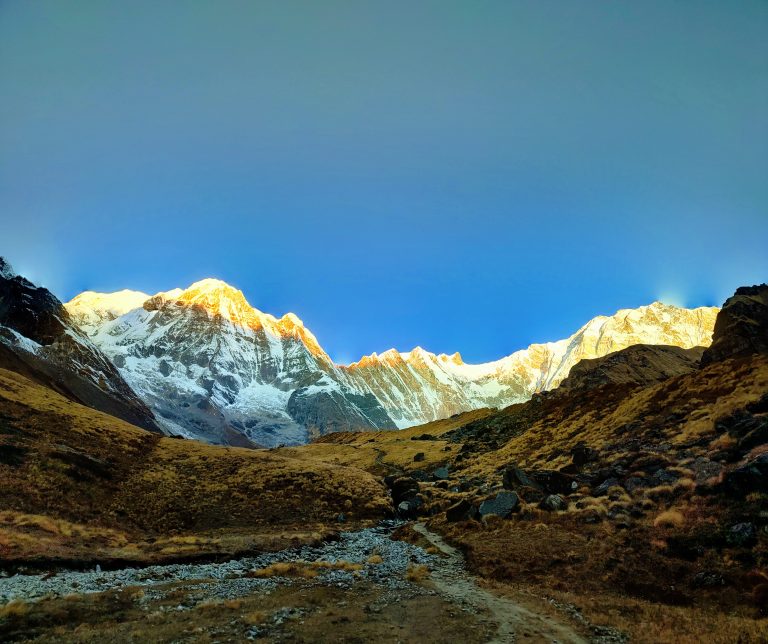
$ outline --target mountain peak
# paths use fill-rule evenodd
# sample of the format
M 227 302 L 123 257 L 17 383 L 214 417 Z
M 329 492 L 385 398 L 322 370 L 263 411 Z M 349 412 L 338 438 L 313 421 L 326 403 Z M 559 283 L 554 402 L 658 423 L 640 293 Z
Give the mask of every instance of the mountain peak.
M 209 293 L 230 292 L 241 293 L 240 291 L 222 280 L 215 278 L 205 278 L 195 282 L 182 292 L 185 293 Z

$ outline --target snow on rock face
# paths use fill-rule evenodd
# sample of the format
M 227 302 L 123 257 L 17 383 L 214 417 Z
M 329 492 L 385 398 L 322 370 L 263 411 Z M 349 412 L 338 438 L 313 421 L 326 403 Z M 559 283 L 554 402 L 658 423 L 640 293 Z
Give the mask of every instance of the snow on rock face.
M 368 356 L 348 366 L 335 365 L 303 322 L 291 312 L 280 319 L 252 308 L 240 291 L 219 280 L 205 279 L 188 287 L 149 296 L 131 290 L 110 294 L 83 293 L 66 305 L 96 345 L 112 358 L 126 380 L 147 403 L 168 432 L 219 443 L 250 442 L 266 446 L 304 442 L 316 435 L 334 431 L 409 427 L 480 407 L 501 407 L 527 400 L 536 392 L 556 388 L 580 359 L 600 357 L 635 344 L 662 344 L 687 348 L 710 345 L 717 307 L 690 310 L 660 303 L 594 318 L 566 340 L 529 346 L 495 362 L 473 365 L 464 363 L 459 353 L 435 355 L 419 347 L 403 354 L 394 349 Z
M 219 280 L 205 279 L 185 289 L 159 293 L 113 319 L 105 309 L 114 302 L 110 297 L 89 299 L 94 308 L 90 313 L 80 312 L 82 323 L 92 340 L 113 359 L 125 378 L 154 411 L 160 423 L 169 432 L 216 443 L 272 445 L 304 443 L 312 435 L 334 431 L 395 427 L 377 401 L 359 397 L 357 392 L 341 387 L 339 370 L 297 316 L 289 314 L 280 319 L 252 308 L 240 291 Z M 81 308 L 77 298 L 66 306 Z M 332 390 L 332 401 L 325 400 Z

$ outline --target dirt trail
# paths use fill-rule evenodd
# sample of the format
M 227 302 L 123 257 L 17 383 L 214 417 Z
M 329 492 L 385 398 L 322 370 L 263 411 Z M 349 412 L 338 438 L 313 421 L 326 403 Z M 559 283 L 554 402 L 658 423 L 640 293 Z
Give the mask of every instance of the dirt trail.
M 507 598 L 496 595 L 478 586 L 471 575 L 465 570 L 463 554 L 457 549 L 449 545 L 438 535 L 432 532 L 422 523 L 414 523 L 413 528 L 445 555 L 444 564 L 431 571 L 431 579 L 440 592 L 455 602 L 471 604 L 477 610 L 487 610 L 498 625 L 496 636 L 489 642 L 496 643 L 514 642 L 520 640 L 566 643 L 583 643 L 588 642 L 570 627 L 546 615 L 535 613 Z

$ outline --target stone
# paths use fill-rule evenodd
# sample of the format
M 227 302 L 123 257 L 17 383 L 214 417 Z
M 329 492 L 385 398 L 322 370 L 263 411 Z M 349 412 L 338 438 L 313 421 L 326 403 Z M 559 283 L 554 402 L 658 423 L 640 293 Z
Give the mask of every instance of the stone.
M 573 476 L 554 470 L 537 470 L 531 472 L 531 476 L 538 486 L 542 488 L 547 494 L 560 494 L 565 495 L 573 493 L 578 487 L 578 483 Z
M 384 481 L 390 488 L 394 504 L 397 506 L 403 501 L 415 496 L 419 490 L 419 486 L 417 481 L 411 477 L 405 476 L 390 480 L 388 476 Z
M 702 367 L 728 358 L 759 353 L 768 353 L 768 284 L 738 288 L 733 296 L 726 301 L 717 317 L 710 347 L 704 352 L 701 362 Z
M 418 497 L 413 497 L 399 503 L 397 506 L 397 512 L 400 517 L 407 519 L 413 519 L 417 517 L 419 510 L 423 504 L 422 499 Z
M 742 522 L 734 525 L 730 527 L 726 535 L 726 542 L 733 547 L 750 547 L 756 542 L 757 536 L 757 531 L 755 525 L 749 522 Z
M 503 471 L 502 480 L 503 486 L 507 489 L 516 489 L 519 487 L 536 487 L 536 483 L 520 468 L 515 465 L 510 465 Z
M 594 496 L 603 496 L 607 495 L 610 488 L 619 485 L 618 479 L 614 478 L 608 478 L 599 485 L 594 489 Z
M 508 517 L 511 513 L 519 509 L 519 496 L 514 491 L 500 491 L 493 499 L 487 499 L 480 504 L 479 513 L 481 517 L 491 514 L 504 518 Z
M 425 460 L 425 453 L 423 452 L 419 452 L 414 455 L 413 460 L 415 462 L 421 462 Z
M 578 443 L 573 449 L 571 454 L 573 464 L 580 466 L 596 461 L 599 455 L 598 451 L 596 449 L 589 447 L 583 443 Z
M 703 483 L 708 480 L 720 476 L 724 469 L 722 464 L 703 457 L 699 457 L 694 460 L 693 467 L 695 476 L 695 480 L 697 484 Z
M 763 453 L 741 466 L 725 474 L 723 481 L 723 489 L 730 495 L 736 497 L 743 497 L 752 492 L 765 492 L 768 488 L 768 453 Z
M 534 504 L 538 503 L 544 499 L 546 495 L 543 491 L 536 487 L 530 487 L 526 486 L 524 487 L 520 487 L 517 491 L 522 498 L 528 503 Z
M 630 476 L 624 481 L 623 486 L 626 491 L 630 493 L 640 488 L 647 487 L 648 485 L 647 481 L 643 478 L 634 476 Z
M 478 514 L 477 508 L 467 499 L 461 499 L 459 502 L 449 507 L 446 511 L 446 520 L 450 522 L 455 522 L 468 520 L 476 518 Z
M 438 468 L 433 471 L 433 477 L 438 480 L 443 480 L 449 478 L 449 470 L 448 466 L 444 466 Z
M 768 419 L 765 418 L 756 419 L 755 427 L 742 438 L 738 441 L 738 447 L 742 452 L 746 452 L 760 445 L 768 443 Z
M 549 495 L 541 502 L 540 507 L 545 510 L 554 512 L 559 511 L 563 511 L 567 509 L 567 503 L 561 496 L 554 494 Z

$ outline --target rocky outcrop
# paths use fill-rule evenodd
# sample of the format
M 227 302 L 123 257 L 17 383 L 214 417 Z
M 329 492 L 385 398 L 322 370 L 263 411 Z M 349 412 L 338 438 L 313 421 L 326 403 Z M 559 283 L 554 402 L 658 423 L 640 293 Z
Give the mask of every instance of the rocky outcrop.
M 762 285 L 738 288 L 734 295 L 726 301 L 715 323 L 712 344 L 704 353 L 701 362 L 702 366 L 729 358 L 760 353 L 768 353 L 768 283 Z
M 149 430 L 159 431 L 153 414 L 127 383 L 106 355 L 97 348 L 78 327 L 59 300 L 45 288 L 39 287 L 17 275 L 6 261 L 0 258 L 0 367 L 15 371 L 66 396 L 72 400 L 112 415 Z

